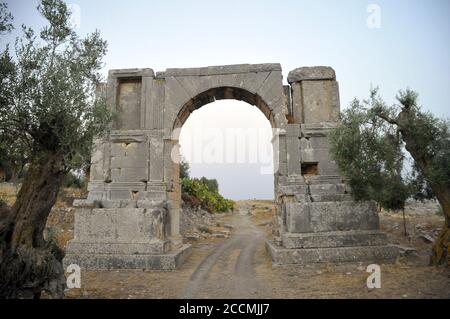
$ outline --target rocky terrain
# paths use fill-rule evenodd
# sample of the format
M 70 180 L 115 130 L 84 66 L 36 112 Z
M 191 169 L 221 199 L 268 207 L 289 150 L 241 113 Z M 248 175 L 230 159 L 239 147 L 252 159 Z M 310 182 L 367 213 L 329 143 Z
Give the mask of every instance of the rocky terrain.
M 188 207 L 184 207 L 182 216 L 181 217 L 181 232 L 187 242 L 197 241 L 201 239 L 216 238 L 227 238 L 230 236 L 233 226 L 225 222 L 225 217 L 229 217 L 230 213 L 212 214 L 202 209 L 195 209 Z

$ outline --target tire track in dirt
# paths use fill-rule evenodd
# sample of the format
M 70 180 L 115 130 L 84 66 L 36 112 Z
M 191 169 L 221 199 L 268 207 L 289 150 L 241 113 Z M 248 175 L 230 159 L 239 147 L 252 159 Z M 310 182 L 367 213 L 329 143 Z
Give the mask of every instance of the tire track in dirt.
M 229 298 L 250 298 L 260 286 L 255 276 L 254 257 L 258 245 L 264 245 L 265 236 L 263 232 L 253 225 L 251 223 L 246 215 L 237 217 L 234 223 L 234 232 L 230 238 L 217 247 L 203 260 L 192 274 L 188 283 L 185 289 L 184 298 L 194 298 L 198 296 L 201 291 L 202 287 L 220 289 L 217 294 L 223 296 L 224 293 Z M 241 250 L 232 270 L 225 270 L 213 279 L 210 275 L 213 270 L 220 267 L 215 267 L 220 261 L 220 259 L 231 258 L 231 253 L 237 249 Z M 231 278 L 231 286 L 228 288 L 225 282 L 218 282 L 225 277 Z
M 191 276 L 189 281 L 185 289 L 184 298 L 194 298 L 197 294 L 201 286 L 206 280 L 211 270 L 217 262 L 220 257 L 228 250 L 233 250 L 233 247 L 239 242 L 239 237 L 231 238 L 224 242 L 212 251 L 199 265 Z

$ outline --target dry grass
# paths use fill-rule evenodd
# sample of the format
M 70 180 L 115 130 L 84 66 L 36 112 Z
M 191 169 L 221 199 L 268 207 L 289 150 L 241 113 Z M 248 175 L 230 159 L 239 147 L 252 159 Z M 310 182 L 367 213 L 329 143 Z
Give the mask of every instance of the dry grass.
M 71 207 L 73 199 L 78 198 L 83 198 L 85 195 L 85 191 L 80 189 L 74 188 L 65 188 L 61 190 L 61 191 L 55 204 L 54 208 L 64 208 Z M 0 199 L 6 202 L 10 206 L 14 204 L 17 195 L 20 189 L 20 184 L 4 183 L 0 183 Z
M 59 247 L 64 249 L 67 243 L 67 241 L 73 238 L 74 210 L 71 206 L 74 199 L 77 198 L 82 198 L 84 195 L 82 190 L 74 188 L 65 188 L 59 193 L 57 201 L 48 217 L 45 233 L 45 236 L 53 236 Z M 20 184 L 0 183 L 0 199 L 4 201 L 10 206 L 14 204 L 17 194 L 20 189 Z
M 7 203 L 10 206 L 14 204 L 16 197 L 17 194 L 20 188 L 20 185 L 17 185 L 9 183 L 0 183 L 0 199 Z

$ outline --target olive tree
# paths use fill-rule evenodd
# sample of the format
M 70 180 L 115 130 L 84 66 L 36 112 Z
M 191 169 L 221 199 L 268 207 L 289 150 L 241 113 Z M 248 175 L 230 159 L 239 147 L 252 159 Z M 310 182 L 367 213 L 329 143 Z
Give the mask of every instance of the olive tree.
M 341 123 L 330 135 L 332 154 L 341 172 L 347 179 L 351 187 L 353 197 L 357 200 L 375 200 L 384 207 L 390 209 L 402 209 L 408 197 L 423 198 L 436 197 L 442 207 L 445 218 L 444 226 L 433 247 L 431 262 L 435 264 L 448 264 L 450 237 L 450 126 L 449 120 L 439 119 L 429 112 L 424 112 L 417 103 L 418 94 L 410 89 L 400 91 L 397 96 L 398 104 L 388 106 L 379 96 L 376 89 L 371 92 L 370 98 L 362 102 L 356 99 L 341 114 Z M 411 155 L 414 163 L 411 167 L 406 165 L 405 150 Z
M 36 9 L 47 20 L 47 24 L 38 34 L 32 29 L 22 26 L 22 36 L 16 39 L 13 50 L 6 48 L 1 57 L 0 122 L 0 134 L 14 136 L 14 142 L 27 149 L 28 155 L 29 167 L 15 202 L 11 208 L 3 207 L 0 219 L 0 294 L 4 297 L 33 296 L 38 297 L 43 289 L 58 281 L 58 294 L 61 295 L 64 275 L 61 264 L 63 255 L 58 248 L 50 245 L 44 238 L 43 233 L 47 218 L 56 201 L 59 190 L 68 171 L 81 167 L 91 151 L 93 137 L 106 130 L 111 117 L 103 98 L 96 98 L 95 91 L 101 79 L 100 70 L 102 66 L 102 59 L 106 52 L 106 44 L 97 30 L 81 39 L 70 26 L 70 10 L 62 0 L 42 0 Z

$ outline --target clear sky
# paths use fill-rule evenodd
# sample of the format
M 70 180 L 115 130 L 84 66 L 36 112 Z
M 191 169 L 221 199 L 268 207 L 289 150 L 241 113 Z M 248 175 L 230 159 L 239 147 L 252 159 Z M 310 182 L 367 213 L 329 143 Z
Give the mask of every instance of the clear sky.
M 77 0 L 66 2 L 79 8 L 79 32 L 83 34 L 97 28 L 110 45 L 105 61 L 105 74 L 109 68 L 149 67 L 158 72 L 170 67 L 192 67 L 244 63 L 281 63 L 285 79 L 290 70 L 300 66 L 331 65 L 336 71 L 340 87 L 341 106 L 345 107 L 353 97 L 366 98 L 371 85 L 379 85 L 384 98 L 391 104 L 398 89 L 410 87 L 419 92 L 421 105 L 439 116 L 449 116 L 450 72 L 450 0 L 413 0 L 365 1 L 361 0 L 325 1 L 314 0 L 306 1 L 261 1 L 244 0 L 236 1 L 185 1 L 150 1 Z M 258 176 L 258 171 L 247 167 L 235 168 L 204 166 L 192 168 L 194 175 L 205 175 L 218 178 L 221 189 L 227 196 L 237 198 L 267 197 L 272 191 L 274 179 Z M 220 119 L 224 126 L 228 120 L 231 124 L 237 115 L 234 108 L 228 105 L 247 107 L 237 102 L 217 102 L 194 113 L 186 124 L 182 134 L 189 135 L 188 125 L 194 116 L 202 117 L 194 127 Z M 34 28 L 43 24 L 35 9 L 38 1 L 22 0 L 9 0 L 8 4 L 18 23 L 25 23 Z M 372 12 L 367 11 L 369 4 L 376 4 L 380 14 L 379 27 L 372 28 L 366 23 Z M 260 117 L 255 107 L 247 113 L 238 115 L 263 127 L 265 119 Z M 242 187 L 236 187 L 240 178 L 249 182 Z

